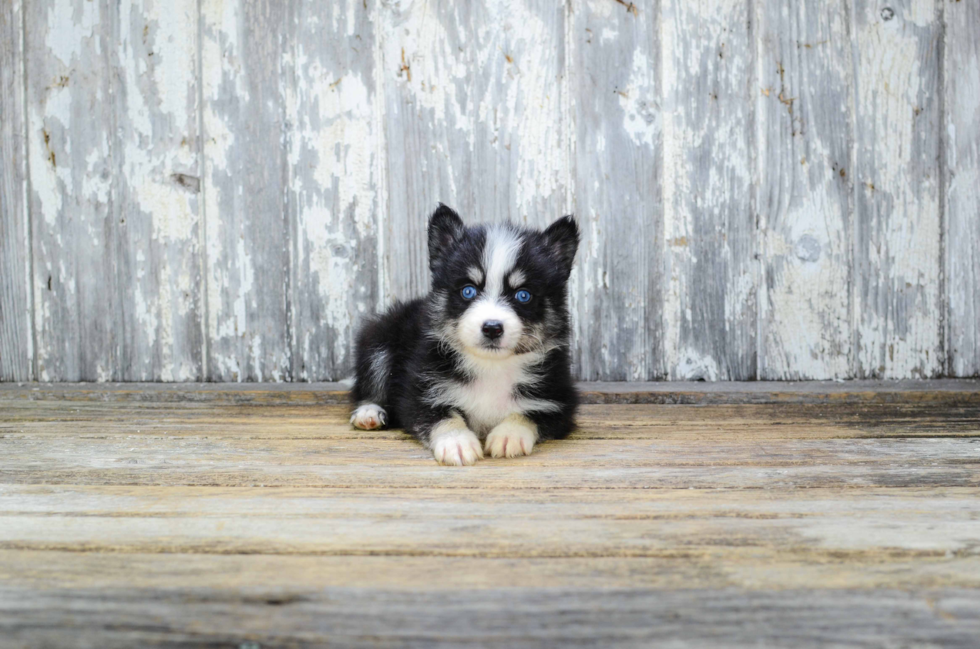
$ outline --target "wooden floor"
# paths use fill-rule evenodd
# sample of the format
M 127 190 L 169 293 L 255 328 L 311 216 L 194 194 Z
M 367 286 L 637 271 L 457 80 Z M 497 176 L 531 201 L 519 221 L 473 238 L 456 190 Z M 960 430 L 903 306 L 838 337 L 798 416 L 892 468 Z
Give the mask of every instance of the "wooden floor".
M 980 384 L 966 381 L 912 384 L 696 385 L 586 386 L 579 432 L 567 441 L 540 444 L 529 458 L 484 461 L 471 468 L 438 467 L 420 446 L 397 431 L 357 431 L 349 428 L 340 386 L 0 386 L 0 647 L 234 647 L 304 646 L 722 647 L 980 647 Z

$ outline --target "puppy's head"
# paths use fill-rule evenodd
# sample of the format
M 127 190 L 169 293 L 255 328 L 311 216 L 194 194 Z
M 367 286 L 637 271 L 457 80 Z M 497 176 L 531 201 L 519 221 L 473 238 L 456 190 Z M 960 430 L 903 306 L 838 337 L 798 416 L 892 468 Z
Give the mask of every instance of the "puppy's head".
M 570 216 L 563 217 L 543 231 L 525 229 L 506 224 L 497 224 L 467 228 L 453 210 L 441 204 L 430 218 L 428 234 L 430 268 L 432 275 L 432 309 L 438 335 L 460 351 L 481 358 L 502 358 L 544 349 L 564 341 L 568 336 L 567 285 L 579 240 L 578 228 Z

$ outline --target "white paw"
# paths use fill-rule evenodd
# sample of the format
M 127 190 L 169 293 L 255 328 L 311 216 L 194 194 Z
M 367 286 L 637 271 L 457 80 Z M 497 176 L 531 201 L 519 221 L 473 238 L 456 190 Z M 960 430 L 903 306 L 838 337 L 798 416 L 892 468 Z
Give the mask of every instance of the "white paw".
M 525 455 L 530 455 L 537 440 L 538 436 L 536 424 L 521 415 L 511 415 L 493 429 L 486 438 L 485 449 L 493 458 L 510 458 Z
M 471 466 L 484 457 L 479 441 L 475 434 L 468 430 L 454 434 L 446 434 L 434 441 L 432 445 L 433 456 L 439 464 L 454 466 Z
M 372 430 L 385 425 L 387 419 L 387 415 L 384 409 L 375 404 L 364 404 L 355 409 L 351 416 L 350 423 L 355 427 L 364 430 Z
M 453 418 L 442 422 L 434 427 L 430 435 L 430 444 L 435 460 L 443 465 L 462 466 L 472 465 L 484 457 L 479 440 L 475 434 L 468 429 L 461 418 Z

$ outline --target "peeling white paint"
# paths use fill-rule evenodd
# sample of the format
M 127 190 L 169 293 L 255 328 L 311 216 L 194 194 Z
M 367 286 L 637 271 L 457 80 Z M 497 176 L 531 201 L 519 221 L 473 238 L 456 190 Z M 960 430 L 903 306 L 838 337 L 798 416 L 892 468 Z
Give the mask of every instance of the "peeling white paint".
M 662 127 L 661 112 L 656 104 L 657 90 L 653 85 L 654 75 L 650 62 L 645 54 L 638 50 L 634 54 L 629 86 L 619 93 L 619 100 L 624 112 L 624 129 L 635 143 L 653 148 L 659 143 Z
M 945 143 L 945 213 L 946 223 L 944 269 L 945 273 L 947 308 L 946 348 L 950 371 L 955 377 L 980 375 L 980 234 L 980 135 L 980 3 L 963 2 L 944 4 L 944 82 L 943 121 L 947 135 Z
M 33 333 L 34 319 L 30 201 L 28 177 L 28 150 L 25 135 L 28 128 L 25 107 L 24 33 L 21 29 L 25 8 L 19 0 L 4 3 L 0 9 L 0 88 L 4 89 L 0 95 L 0 208 L 0 305 L 0 381 L 20 381 L 35 380 Z
M 435 5 L 427 3 L 385 5 L 382 15 L 387 154 L 399 163 L 388 162 L 390 197 L 393 226 L 412 233 L 410 239 L 388 239 L 391 258 L 406 268 L 390 274 L 393 295 L 405 298 L 425 291 L 428 275 L 419 215 L 429 212 L 438 200 L 453 205 L 469 221 L 497 221 L 506 219 L 542 225 L 559 215 L 564 205 L 568 162 L 561 114 L 564 100 L 562 93 L 563 7 L 549 2 L 500 2 Z M 404 191 L 409 186 L 419 188 L 409 197 Z M 461 26 L 471 20 L 473 28 Z
M 676 367 L 673 371 L 677 376 L 682 377 L 686 380 L 694 380 L 717 381 L 722 378 L 722 374 L 715 359 L 710 356 L 704 355 L 691 348 L 686 348 L 678 351 L 676 358 Z
M 424 215 L 438 199 L 460 206 L 468 220 L 514 219 L 542 226 L 578 201 L 583 244 L 571 284 L 579 369 L 593 378 L 744 378 L 754 349 L 763 378 L 907 377 L 935 375 L 947 361 L 956 373 L 976 373 L 980 344 L 978 224 L 980 85 L 975 4 L 912 0 L 889 8 L 863 0 L 854 5 L 855 26 L 841 3 L 662 2 L 660 12 L 598 0 L 567 6 L 529 0 L 496 0 L 478 5 L 387 2 L 366 10 L 360 1 L 265 6 L 257 13 L 249 0 L 201 0 L 203 39 L 198 53 L 198 0 L 120 3 L 42 0 L 29 7 L 27 126 L 35 276 L 24 283 L 34 294 L 40 379 L 199 379 L 201 318 L 213 377 L 276 380 L 319 378 L 349 369 L 352 336 L 360 319 L 387 297 L 420 293 L 425 283 Z M 274 213 L 255 216 L 254 197 L 277 182 Z M 935 162 L 939 121 L 946 135 L 945 174 Z M 605 56 L 620 62 L 614 88 L 601 73 Z M 937 87 L 938 44 L 945 44 L 946 88 Z M 941 260 L 940 197 L 946 197 L 946 258 Z M 854 89 L 854 99 L 831 102 L 828 86 Z M 859 141 L 847 152 L 836 145 L 850 127 Z M 281 149 L 254 144 L 273 131 Z M 778 61 L 770 55 L 776 38 L 787 39 Z M 662 201 L 638 193 L 662 184 Z M 938 40 L 937 14 L 946 16 L 945 40 Z M 943 308 L 948 310 L 947 349 L 942 347 Z M 263 244 L 284 235 L 283 251 Z M 945 92 L 946 115 L 939 115 L 938 92 Z M 851 254 L 862 255 L 863 269 L 849 265 Z M 635 166 L 613 164 L 616 156 L 629 157 Z M 278 323 L 278 305 L 293 321 Z M 200 135 L 207 160 L 197 159 Z
M 46 22 L 48 27 L 45 43 L 47 50 L 67 68 L 76 63 L 76 59 L 84 47 L 89 45 L 85 40 L 78 38 L 78 34 L 94 32 L 102 19 L 100 11 L 102 5 L 97 2 L 86 2 L 80 3 L 73 0 L 55 0 L 49 3 Z M 97 38 L 93 46 L 98 47 Z
M 907 12 L 903 17 L 917 26 L 922 27 L 929 27 L 936 21 L 936 0 L 911 0 L 910 7 Z
M 655 266 L 662 232 L 661 155 L 660 99 L 662 88 L 659 45 L 660 20 L 656 12 L 595 0 L 570 7 L 566 32 L 567 119 L 571 166 L 566 191 L 569 203 L 579 219 L 583 239 L 570 289 L 573 318 L 573 356 L 576 373 L 584 379 L 645 380 L 661 378 L 662 343 L 659 332 L 661 312 L 660 269 Z
M 936 54 L 925 56 L 937 43 L 933 1 L 916 1 L 904 18 L 924 20 L 927 8 L 931 17 L 922 27 L 909 25 L 899 13 L 887 22 L 881 18 L 878 5 L 868 2 L 855 33 L 859 55 L 857 97 L 859 184 L 857 205 L 861 222 L 869 224 L 861 254 L 866 261 L 869 275 L 855 283 L 856 334 L 858 338 L 857 358 L 861 375 L 888 378 L 935 376 L 941 371 L 939 289 L 940 227 L 938 193 L 938 133 L 923 137 L 915 115 L 924 111 L 920 119 L 935 120 L 934 88 L 938 77 Z
M 145 256 L 142 250 L 136 250 L 136 262 L 137 266 L 134 298 L 135 302 L 134 307 L 137 321 L 143 328 L 144 334 L 148 343 L 152 347 L 155 341 L 159 324 L 156 308 L 150 308 L 142 289 L 142 282 L 146 274 L 145 266 L 146 262 Z
M 777 21 L 765 7 L 760 7 L 760 40 L 757 69 L 760 91 L 757 95 L 758 204 L 764 276 L 760 284 L 760 379 L 835 379 L 850 376 L 850 269 L 851 245 L 848 238 L 851 188 L 846 173 L 852 173 L 850 151 L 855 136 L 848 111 L 853 78 L 844 5 L 821 2 L 800 2 L 783 12 Z M 800 41 L 812 45 L 801 48 Z
M 31 5 L 26 13 L 27 127 L 31 177 L 31 202 L 35 263 L 34 289 L 36 356 L 39 377 L 64 380 L 92 380 L 114 376 L 113 357 L 117 355 L 106 320 L 110 290 L 102 264 L 111 241 L 111 231 L 106 228 L 110 198 L 107 163 L 110 158 L 109 134 L 98 108 L 103 103 L 107 64 L 102 46 L 106 16 L 101 13 L 104 6 L 96 3 L 78 4 L 51 0 Z
M 313 301 L 301 297 L 293 308 L 296 353 L 304 360 L 293 372 L 297 379 L 336 378 L 352 365 L 352 342 L 359 315 L 375 307 L 374 282 L 368 281 L 376 260 L 378 232 L 378 140 L 372 58 L 336 59 L 335 48 L 325 47 L 317 30 L 301 25 L 295 51 L 286 55 L 285 66 L 296 79 L 285 91 L 285 109 L 295 126 L 289 144 L 290 190 L 295 199 L 297 241 L 293 263 L 297 267 L 295 296 L 316 296 Z M 334 4 L 326 13 L 326 19 L 343 26 L 348 42 L 358 49 L 370 53 L 364 19 L 356 2 Z
M 741 53 L 748 47 L 746 5 L 734 0 L 702 6 L 673 0 L 663 3 L 661 36 L 663 57 L 664 239 L 665 280 L 663 317 L 665 374 L 672 379 L 700 378 L 689 374 L 706 365 L 681 359 L 681 350 L 702 349 L 696 356 L 712 357 L 719 379 L 752 378 L 755 369 L 748 367 L 755 324 L 755 277 L 749 273 L 751 252 L 744 247 L 755 235 L 753 222 L 744 216 L 751 204 L 751 153 L 748 149 L 748 108 L 744 92 L 748 85 L 750 58 Z M 722 264 L 723 271 L 713 272 L 707 263 Z M 724 322 L 713 321 L 707 314 L 722 315 Z M 713 231 L 700 224 L 707 220 L 715 226 Z M 702 78 L 712 80 L 708 86 L 701 85 Z M 728 343 L 735 338 L 741 341 L 737 346 Z M 701 88 L 701 92 L 690 93 L 691 87 Z M 699 258 L 699 249 L 708 253 Z
M 39 202 L 39 215 L 44 221 L 47 227 L 54 229 L 57 224 L 58 215 L 64 206 L 64 196 L 72 194 L 71 175 L 65 171 L 59 173 L 58 168 L 51 164 L 49 157 L 41 153 L 46 151 L 43 132 L 44 116 L 36 111 L 33 105 L 30 117 L 30 123 L 38 127 L 31 130 L 31 139 L 30 146 L 35 155 L 30 156 L 31 189 Z
M 515 143 L 519 146 L 516 184 L 516 204 L 519 213 L 529 215 L 532 223 L 546 225 L 560 214 L 537 214 L 543 202 L 563 194 L 569 161 L 559 153 L 564 150 L 563 131 L 555 126 L 552 116 L 560 116 L 562 111 L 560 79 L 555 76 L 554 51 L 538 46 L 542 41 L 546 42 L 553 32 L 548 25 L 522 3 L 507 5 L 505 10 L 511 30 L 506 48 L 513 52 L 513 62 L 507 61 L 507 74 L 513 76 L 508 84 L 504 105 L 511 114 L 520 115 Z

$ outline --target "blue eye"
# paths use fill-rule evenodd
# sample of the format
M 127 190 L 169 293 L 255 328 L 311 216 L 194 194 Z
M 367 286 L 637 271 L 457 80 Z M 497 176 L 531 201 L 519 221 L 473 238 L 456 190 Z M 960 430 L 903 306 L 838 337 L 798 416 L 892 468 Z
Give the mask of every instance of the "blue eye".
M 528 303 L 531 299 L 531 294 L 526 290 L 520 290 L 516 292 L 515 297 L 516 300 L 521 303 Z
M 473 286 L 469 285 L 463 288 L 461 292 L 462 297 L 467 300 L 471 300 L 476 297 L 477 293 L 477 289 Z

